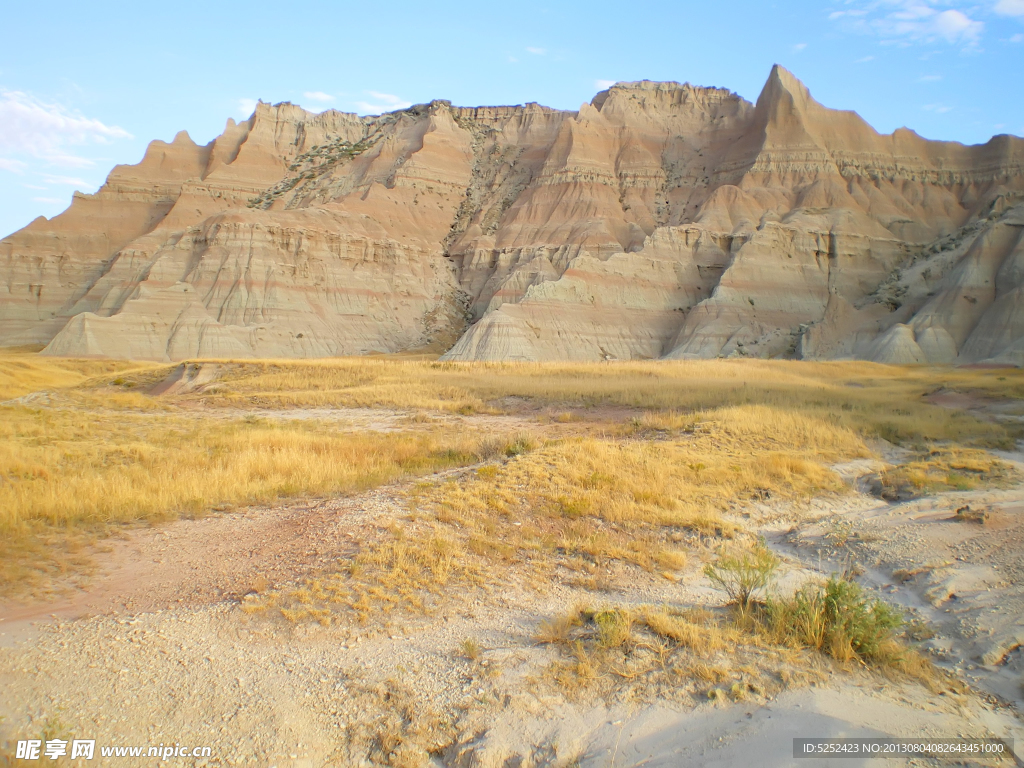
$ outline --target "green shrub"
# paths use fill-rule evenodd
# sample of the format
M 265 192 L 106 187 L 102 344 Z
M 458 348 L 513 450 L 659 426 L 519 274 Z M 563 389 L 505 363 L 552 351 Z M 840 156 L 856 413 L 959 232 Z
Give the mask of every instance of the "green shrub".
M 715 586 L 725 591 L 731 601 L 737 603 L 741 610 L 745 611 L 758 593 L 764 591 L 774 579 L 780 562 L 779 558 L 767 548 L 762 540 L 752 547 L 744 550 L 723 550 L 716 562 L 707 565 L 704 569 L 704 573 Z
M 880 600 L 865 595 L 860 585 L 845 578 L 832 577 L 823 585 L 807 585 L 789 599 L 769 599 L 765 605 L 764 616 L 769 630 L 780 642 L 814 648 L 842 661 L 860 658 L 871 661 L 888 662 L 899 649 L 894 639 L 894 632 L 904 623 L 900 612 Z

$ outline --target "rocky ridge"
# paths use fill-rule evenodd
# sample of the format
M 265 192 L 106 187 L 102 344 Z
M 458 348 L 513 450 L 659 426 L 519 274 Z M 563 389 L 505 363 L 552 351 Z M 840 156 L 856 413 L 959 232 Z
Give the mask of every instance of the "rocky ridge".
M 456 360 L 575 360 L 735 356 L 869 359 L 901 363 L 1024 363 L 1024 139 L 1001 135 L 978 147 L 926 140 L 905 129 L 881 136 L 854 113 L 825 109 L 792 74 L 776 65 L 755 105 L 726 90 L 667 83 L 618 83 L 572 113 L 538 106 L 460 108 L 442 100 L 371 118 L 329 111 L 316 115 L 290 104 L 259 105 L 250 120 L 235 124 L 204 148 L 180 133 L 171 144 L 153 141 L 140 165 L 116 167 L 96 195 L 77 195 L 65 214 L 36 221 L 0 242 L 0 345 L 46 344 L 46 353 L 174 360 L 202 357 L 304 357 L 430 349 Z

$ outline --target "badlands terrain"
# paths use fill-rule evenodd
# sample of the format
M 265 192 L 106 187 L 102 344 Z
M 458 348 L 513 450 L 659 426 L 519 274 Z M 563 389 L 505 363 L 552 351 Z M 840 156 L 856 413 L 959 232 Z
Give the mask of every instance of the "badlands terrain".
M 978 147 L 926 140 L 905 129 L 881 136 L 855 114 L 821 106 L 792 74 L 776 65 L 754 105 L 727 90 L 648 81 L 616 84 L 573 112 L 527 106 L 463 108 L 441 100 L 374 117 L 265 104 L 204 147 L 184 134 L 152 143 L 139 165 L 115 167 L 99 192 L 0 241 L 0 763 L 19 766 L 18 741 L 93 739 L 101 746 L 201 745 L 210 756 L 175 760 L 191 766 L 448 766 L 452 768 L 793 765 L 793 737 L 872 736 L 993 738 L 1006 748 L 1001 758 L 959 757 L 959 765 L 1021 765 L 1024 720 L 1024 139 L 1001 135 Z M 97 756 L 96 763 L 62 757 L 52 764 L 160 765 L 160 759 Z
M 101 745 L 185 744 L 211 746 L 211 756 L 172 764 L 219 766 L 791 766 L 794 736 L 988 737 L 1024 746 L 1024 452 L 1024 375 L 1015 368 L 902 367 L 875 363 L 738 360 L 576 363 L 467 363 L 408 356 L 259 361 L 220 359 L 177 364 L 67 358 L 11 349 L 0 356 L 0 760 L 14 766 L 17 740 L 91 738 Z M 775 577 L 743 608 L 721 587 L 730 558 L 765 563 Z M 830 576 L 849 621 L 812 610 Z M 160 765 L 155 758 L 97 758 L 80 765 Z M 1015 765 L 1009 754 L 1001 760 L 965 758 L 958 765 Z
M 0 242 L 0 345 L 45 345 L 44 354 L 169 361 L 203 358 L 300 358 L 420 350 L 463 361 L 627 360 L 731 357 L 871 360 L 892 363 L 1024 363 L 1024 140 L 1003 134 L 978 147 L 923 139 L 907 128 L 881 136 L 854 113 L 822 107 L 792 74 L 776 65 L 754 105 L 724 89 L 645 81 L 616 84 L 573 112 L 536 105 L 466 108 L 441 100 L 374 117 L 260 103 L 253 115 L 202 147 L 180 132 L 171 143 L 153 141 L 139 165 L 116 167 L 95 195 L 76 194 L 70 209 L 51 220 L 40 218 Z

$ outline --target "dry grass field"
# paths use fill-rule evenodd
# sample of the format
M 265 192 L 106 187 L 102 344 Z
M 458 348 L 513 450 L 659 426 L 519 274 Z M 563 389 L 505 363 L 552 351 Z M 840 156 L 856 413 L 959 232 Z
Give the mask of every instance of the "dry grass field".
M 923 452 L 935 445 L 982 448 L 1013 446 L 1015 429 L 928 403 L 925 396 L 937 391 L 966 393 L 979 398 L 1018 398 L 1024 395 L 1024 377 L 1018 371 L 898 368 L 870 364 L 755 361 L 575 364 L 453 364 L 420 359 L 370 358 L 299 361 L 211 361 L 213 381 L 193 391 L 165 397 L 148 393 L 178 367 L 111 361 L 54 359 L 16 350 L 0 355 L 0 563 L 0 580 L 8 587 L 42 572 L 66 570 L 75 549 L 121 524 L 158 521 L 276 499 L 352 492 L 410 475 L 477 463 L 498 453 L 517 438 L 434 418 L 448 414 L 508 414 L 523 417 L 528 432 L 540 434 L 547 423 L 580 424 L 572 437 L 546 441 L 526 435 L 538 450 L 421 501 L 427 515 L 446 531 L 456 526 L 472 552 L 541 549 L 569 539 L 592 543 L 574 548 L 597 557 L 612 554 L 653 567 L 678 555 L 662 544 L 648 546 L 647 538 L 666 528 L 720 529 L 719 511 L 730 503 L 759 494 L 789 497 L 836 489 L 836 478 L 823 467 L 831 461 L 871 455 L 865 441 L 878 437 Z M 391 432 L 355 431 L 315 418 L 268 418 L 251 410 L 287 413 L 309 409 L 378 408 L 408 414 L 409 428 Z M 937 476 L 927 457 L 903 471 L 933 485 L 951 476 L 945 464 Z M 511 514 L 526 515 L 516 538 L 495 543 L 494 525 Z M 618 526 L 618 533 L 597 535 L 590 528 L 598 523 Z M 983 466 L 951 480 L 968 484 Z
M 935 636 L 920 616 L 912 626 L 884 598 L 878 576 L 865 587 L 848 573 L 830 578 L 821 558 L 873 546 L 857 510 L 969 493 L 973 508 L 953 501 L 955 528 L 928 529 L 959 547 L 964 533 L 995 538 L 1008 518 L 985 503 L 1003 488 L 1012 500 L 1021 479 L 1011 457 L 1023 430 L 1024 372 L 747 360 L 580 364 L 450 364 L 420 357 L 273 361 L 198 361 L 179 365 L 43 358 L 27 350 L 6 350 L 0 360 L 0 602 L 38 612 L 68 592 L 88 596 L 94 578 L 147 604 L 144 621 L 182 635 L 180 654 L 216 639 L 225 655 L 172 663 L 179 650 L 147 663 L 126 658 L 114 665 L 148 680 L 205 680 L 202 664 L 227 665 L 211 678 L 255 679 L 269 702 L 281 681 L 265 656 L 237 667 L 236 653 L 273 653 L 290 673 L 294 652 L 310 670 L 309 690 L 288 700 L 322 702 L 336 724 L 317 731 L 321 708 L 301 715 L 307 745 L 280 747 L 293 737 L 272 711 L 254 716 L 253 734 L 270 728 L 278 746 L 243 742 L 265 761 L 286 764 L 312 741 L 337 764 L 420 766 L 449 755 L 488 717 L 519 724 L 554 694 L 569 706 L 746 706 L 860 674 L 942 695 L 962 709 L 973 695 L 960 678 L 920 649 L 915 638 Z M 945 567 L 930 550 L 926 569 L 894 537 L 873 560 L 892 559 L 890 582 L 932 594 L 924 580 Z M 53 629 L 53 643 L 116 656 L 120 630 L 93 637 L 105 624 L 74 623 Z M 22 660 L 13 678 L 26 702 L 50 689 Z M 363 671 L 345 673 L 342 700 L 322 686 L 343 662 Z M 99 663 L 87 663 L 90 688 L 121 685 Z M 818 537 L 817 566 L 788 543 L 795 536 Z M 174 711 L 197 723 L 221 706 L 214 697 L 200 715 L 182 701 Z M 778 574 L 796 569 L 803 586 L 774 590 Z M 82 667 L 74 653 L 62 650 L 53 658 Z M 248 633 L 264 638 L 255 646 L 230 640 Z M 174 554 L 166 535 L 195 550 Z M 44 725 L 62 713 L 40 705 Z M 301 639 L 326 632 L 324 646 Z

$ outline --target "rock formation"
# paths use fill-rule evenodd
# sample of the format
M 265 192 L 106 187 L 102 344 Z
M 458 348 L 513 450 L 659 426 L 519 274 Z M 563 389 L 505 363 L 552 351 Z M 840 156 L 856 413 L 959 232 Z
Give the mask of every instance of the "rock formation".
M 0 345 L 47 344 L 45 353 L 175 360 L 203 357 L 301 357 L 433 349 L 454 360 L 577 360 L 735 356 L 873 359 L 890 363 L 1024 362 L 1024 139 L 1001 135 L 978 147 L 924 140 L 906 128 L 881 136 L 854 113 L 826 109 L 789 73 L 776 65 L 755 106 L 729 91 L 669 83 L 619 83 L 573 113 L 538 106 L 458 108 L 442 100 L 371 118 L 330 111 L 315 115 L 289 104 L 259 105 L 252 117 L 201 148 L 180 133 L 171 144 L 153 142 L 140 165 L 116 167 L 96 195 L 76 195 L 70 209 L 52 220 L 40 219 L 0 242 Z

